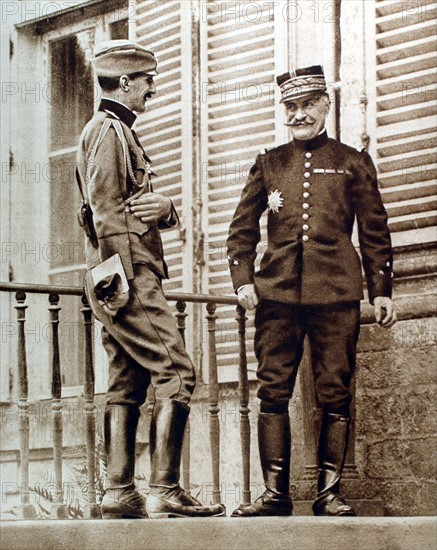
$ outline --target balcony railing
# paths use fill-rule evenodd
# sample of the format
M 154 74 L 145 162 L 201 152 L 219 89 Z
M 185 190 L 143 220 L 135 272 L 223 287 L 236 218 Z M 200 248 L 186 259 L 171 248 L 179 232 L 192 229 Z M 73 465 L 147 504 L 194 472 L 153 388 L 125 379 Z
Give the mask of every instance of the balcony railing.
M 16 322 L 18 326 L 17 346 L 19 437 L 21 503 L 19 515 L 24 518 L 35 518 L 35 508 L 30 502 L 29 481 L 30 432 L 29 415 L 29 380 L 28 375 L 25 325 L 28 294 L 47 294 L 51 329 L 50 345 L 52 434 L 55 495 L 51 510 L 51 518 L 67 518 L 68 512 L 63 493 L 63 418 L 62 389 L 59 327 L 62 296 L 77 296 L 83 323 L 82 335 L 84 344 L 84 377 L 83 392 L 84 396 L 85 440 L 87 470 L 87 506 L 83 513 L 84 517 L 93 518 L 99 517 L 95 480 L 96 476 L 96 423 L 95 378 L 93 347 L 93 315 L 82 288 L 77 287 L 11 283 L 0 283 L 0 291 L 15 293 Z M 239 404 L 242 468 L 242 504 L 250 503 L 250 451 L 249 388 L 247 372 L 246 339 L 246 319 L 244 309 L 239 306 L 235 297 L 167 292 L 167 301 L 175 303 L 178 329 L 185 341 L 187 303 L 205 304 L 208 336 L 208 408 L 212 477 L 212 499 L 214 503 L 221 503 L 220 478 L 220 449 L 219 388 L 217 366 L 216 331 L 217 308 L 224 305 L 235 305 L 238 330 L 239 360 L 238 368 L 239 388 Z M 183 453 L 183 485 L 190 487 L 190 445 L 188 428 Z

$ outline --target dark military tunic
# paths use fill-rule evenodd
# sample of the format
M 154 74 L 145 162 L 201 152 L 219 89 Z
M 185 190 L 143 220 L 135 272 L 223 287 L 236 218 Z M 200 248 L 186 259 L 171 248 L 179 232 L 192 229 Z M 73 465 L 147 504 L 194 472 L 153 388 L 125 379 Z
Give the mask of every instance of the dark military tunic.
M 258 156 L 250 174 L 231 224 L 227 244 L 231 276 L 236 290 L 246 284 L 254 283 L 259 299 L 255 317 L 255 353 L 258 360 L 259 395 L 263 412 L 285 412 L 294 388 L 298 367 L 302 357 L 305 335 L 309 338 L 316 393 L 319 405 L 329 411 L 348 415 L 351 398 L 350 383 L 355 366 L 356 348 L 360 326 L 360 301 L 364 295 L 360 258 L 351 241 L 354 221 L 357 220 L 361 255 L 371 303 L 376 296 L 392 296 L 392 253 L 386 213 L 378 188 L 375 168 L 369 155 L 329 138 L 325 132 L 310 141 L 293 141 Z M 260 269 L 255 273 L 256 248 L 260 238 L 259 217 L 268 208 L 267 233 L 267 248 L 261 260 Z
M 392 251 L 386 213 L 378 188 L 375 168 L 369 155 L 329 138 L 326 132 L 305 143 L 295 140 L 258 156 L 249 176 L 231 225 L 227 244 L 232 279 L 236 289 L 247 283 L 255 283 L 259 298 L 294 304 L 327 304 L 360 300 L 363 296 L 360 258 L 351 241 L 354 220 L 357 219 L 360 247 L 370 300 L 377 296 L 391 296 Z M 259 270 L 255 275 L 254 266 L 257 245 L 260 239 L 259 218 L 269 208 L 267 225 L 268 243 Z
M 118 253 L 129 281 L 129 302 L 112 318 L 107 315 L 97 300 L 89 272 L 86 278 L 86 292 L 93 312 L 102 325 L 102 341 L 108 356 L 109 368 L 109 387 L 107 393 L 107 402 L 111 404 L 130 405 L 140 405 L 144 402 L 149 384 L 153 385 L 156 399 L 176 399 L 188 404 L 195 384 L 194 369 L 163 293 L 161 284 L 162 278 L 168 276 L 164 259 L 160 230 L 174 226 L 178 219 L 173 206 L 169 220 L 151 224 L 145 224 L 132 216 L 126 201 L 139 190 L 137 184 L 145 183 L 144 192 L 152 191 L 150 181 L 144 182 L 144 178 L 149 178 L 150 162 L 131 126 L 136 118 L 135 114 L 121 103 L 104 99 L 101 103 L 99 110 L 83 130 L 79 145 L 77 175 L 81 187 L 86 186 L 86 195 L 91 206 L 98 243 L 95 249 L 88 238 L 85 245 L 88 269 Z M 98 147 L 87 179 L 87 170 L 91 153 L 107 118 L 119 121 L 126 140 L 131 165 L 128 169 L 122 142 L 113 126 L 109 127 Z

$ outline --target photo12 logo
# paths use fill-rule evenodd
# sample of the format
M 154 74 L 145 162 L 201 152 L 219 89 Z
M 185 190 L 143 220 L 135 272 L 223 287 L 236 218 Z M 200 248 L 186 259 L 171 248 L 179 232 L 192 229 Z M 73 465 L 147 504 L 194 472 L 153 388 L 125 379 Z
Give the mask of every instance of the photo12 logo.
M 336 12 L 336 2 L 333 0 L 328 1 L 324 0 L 306 0 L 294 1 L 278 0 L 258 2 L 252 1 L 220 2 L 222 1 L 212 2 L 203 0 L 201 10 L 201 19 L 203 23 L 210 21 L 216 23 L 254 24 L 264 22 L 274 22 L 275 18 L 280 18 L 289 23 L 295 23 L 301 20 L 305 14 L 307 21 L 309 16 L 316 23 L 333 23 Z

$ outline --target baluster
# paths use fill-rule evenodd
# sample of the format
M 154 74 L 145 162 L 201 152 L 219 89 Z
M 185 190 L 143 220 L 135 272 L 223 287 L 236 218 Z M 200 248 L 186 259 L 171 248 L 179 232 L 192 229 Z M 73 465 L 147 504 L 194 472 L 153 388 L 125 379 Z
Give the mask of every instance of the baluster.
M 240 431 L 242 460 L 243 478 L 242 505 L 247 505 L 251 503 L 250 484 L 250 427 L 249 414 L 250 410 L 248 406 L 249 402 L 249 386 L 247 372 L 246 335 L 246 322 L 245 309 L 238 305 L 236 320 L 238 325 L 239 347 L 239 389 L 240 411 Z
M 213 494 L 213 503 L 217 504 L 221 502 L 220 487 L 220 474 L 219 470 L 220 464 L 220 427 L 218 415 L 219 411 L 219 391 L 217 369 L 216 340 L 216 323 L 217 315 L 215 314 L 216 308 L 216 304 L 212 303 L 207 303 L 207 309 L 208 315 L 206 316 L 208 325 L 209 377 L 209 403 L 210 425 L 210 437 L 212 460 Z
M 64 519 L 68 517 L 68 508 L 63 502 L 63 489 L 62 470 L 63 448 L 63 430 L 62 413 L 61 390 L 62 392 L 59 348 L 59 313 L 60 309 L 59 302 L 59 295 L 56 293 L 49 293 L 49 304 L 50 319 L 52 330 L 52 355 L 51 364 L 52 378 L 51 393 L 52 397 L 51 404 L 53 427 L 53 440 L 55 483 L 56 493 L 54 502 L 51 509 L 51 517 L 55 519 Z
M 177 324 L 178 328 L 185 345 L 185 338 L 186 322 L 185 320 L 188 315 L 185 310 L 186 310 L 186 302 L 182 301 L 177 301 L 176 304 L 177 314 L 176 312 Z
M 151 473 L 151 465 L 150 442 L 150 428 L 152 421 L 153 413 L 156 400 L 155 397 L 155 392 L 151 383 L 148 388 L 147 394 L 147 398 L 144 406 L 145 408 L 145 416 L 147 425 L 147 429 L 149 446 L 149 451 L 148 453 L 150 461 L 150 466 L 149 470 Z
M 315 390 L 313 374 L 309 350 L 308 341 L 306 340 L 305 345 L 305 349 L 300 366 L 300 383 L 302 395 L 303 410 L 307 412 L 303 416 L 304 447 L 305 453 L 305 470 L 303 474 L 304 479 L 309 480 L 316 480 L 318 474 L 317 457 L 318 441 L 320 432 L 321 420 L 321 411 L 318 405 Z
M 86 447 L 87 475 L 87 504 L 84 508 L 84 519 L 90 519 L 101 518 L 100 507 L 96 502 L 96 408 L 94 399 L 95 385 L 95 378 L 93 354 L 93 328 L 92 313 L 85 294 L 81 298 L 82 305 L 81 312 L 83 316 L 84 334 L 84 341 L 85 345 L 84 354 L 85 378 L 84 387 L 84 408 Z
M 351 381 L 351 388 L 352 400 L 350 406 L 350 413 L 351 419 L 350 426 L 349 441 L 345 461 L 343 473 L 344 479 L 357 478 L 359 477 L 357 466 L 355 460 L 356 432 L 355 425 L 356 427 L 356 375 L 354 374 Z
M 190 422 L 189 417 L 186 426 L 182 451 L 182 484 L 188 491 L 190 487 L 190 443 L 191 437 Z M 176 315 L 178 328 L 185 345 L 185 338 L 186 322 L 185 320 L 188 315 L 186 312 L 186 302 L 182 301 L 176 301 L 176 307 L 177 311 Z
M 18 305 L 14 306 L 17 311 L 18 335 L 18 345 L 17 349 L 18 357 L 18 366 L 19 400 L 18 404 L 19 416 L 20 450 L 21 476 L 21 505 L 19 508 L 19 514 L 21 519 L 32 519 L 36 515 L 34 506 L 29 503 L 29 422 L 28 397 L 28 381 L 27 366 L 26 345 L 24 323 L 25 325 L 25 311 L 28 307 L 25 305 L 26 295 L 23 291 L 19 291 L 15 294 Z

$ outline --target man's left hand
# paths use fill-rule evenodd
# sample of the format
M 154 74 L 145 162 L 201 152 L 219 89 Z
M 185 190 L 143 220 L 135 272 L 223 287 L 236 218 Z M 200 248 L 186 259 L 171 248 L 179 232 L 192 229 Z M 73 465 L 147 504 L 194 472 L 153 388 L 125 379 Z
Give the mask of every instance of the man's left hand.
M 138 198 L 133 200 L 129 204 L 131 213 L 136 217 L 141 219 L 142 223 L 155 223 L 161 220 L 169 218 L 172 206 L 171 200 L 167 197 L 158 193 L 145 193 Z
M 389 328 L 393 326 L 397 321 L 397 317 L 393 302 L 389 297 L 379 296 L 374 299 L 374 311 L 376 320 L 379 325 L 385 328 Z

